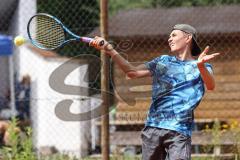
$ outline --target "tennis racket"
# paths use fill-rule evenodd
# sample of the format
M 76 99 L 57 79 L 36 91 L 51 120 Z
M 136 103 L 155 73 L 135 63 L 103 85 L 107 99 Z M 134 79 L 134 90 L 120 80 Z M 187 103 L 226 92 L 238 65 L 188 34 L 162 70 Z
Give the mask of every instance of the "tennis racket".
M 33 45 L 41 49 L 48 50 L 54 50 L 58 48 L 63 46 L 69 42 L 73 41 L 77 41 L 82 42 L 89 43 L 94 39 L 87 37 L 81 37 L 77 35 L 72 32 L 66 27 L 64 26 L 62 22 L 55 17 L 51 15 L 44 13 L 39 13 L 31 17 L 27 25 L 27 31 L 29 39 Z M 99 46 L 100 46 L 104 45 L 104 41 L 100 41 Z

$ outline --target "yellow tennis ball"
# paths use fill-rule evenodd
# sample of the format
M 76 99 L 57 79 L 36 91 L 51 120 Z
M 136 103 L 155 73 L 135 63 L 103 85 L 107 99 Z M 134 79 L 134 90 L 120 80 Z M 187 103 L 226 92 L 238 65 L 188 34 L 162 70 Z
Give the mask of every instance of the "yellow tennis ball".
M 25 38 L 21 36 L 17 36 L 16 38 L 15 36 L 14 43 L 16 46 L 20 46 L 24 44 L 26 42 Z

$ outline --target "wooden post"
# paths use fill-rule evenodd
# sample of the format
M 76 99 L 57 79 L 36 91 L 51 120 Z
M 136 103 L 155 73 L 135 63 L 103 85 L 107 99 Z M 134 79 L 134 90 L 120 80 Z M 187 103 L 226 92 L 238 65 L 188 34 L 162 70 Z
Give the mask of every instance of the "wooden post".
M 218 132 L 213 135 L 214 147 L 214 152 L 213 150 L 214 157 L 216 157 L 220 156 L 221 152 L 220 135 L 221 137 L 220 132 L 221 128 L 219 119 L 216 118 L 214 121 L 214 129 L 215 131 L 213 132 Z
M 101 54 L 101 60 L 102 64 L 101 71 L 101 86 L 102 94 L 101 94 L 103 102 L 103 106 L 101 124 L 101 141 L 102 159 L 105 160 L 109 160 L 109 114 L 109 97 L 107 93 L 108 92 L 109 94 L 109 86 L 110 82 L 109 75 L 109 66 L 110 62 L 109 58 L 106 54 L 102 53 Z M 100 3 L 100 25 L 101 37 L 105 38 L 107 41 L 108 37 L 108 0 L 101 0 Z

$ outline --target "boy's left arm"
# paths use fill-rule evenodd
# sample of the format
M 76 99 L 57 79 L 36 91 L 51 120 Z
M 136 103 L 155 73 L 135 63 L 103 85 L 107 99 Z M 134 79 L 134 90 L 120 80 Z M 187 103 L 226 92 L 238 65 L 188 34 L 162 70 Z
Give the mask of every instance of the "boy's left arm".
M 216 53 L 208 55 L 207 54 L 208 50 L 209 52 L 209 47 L 208 45 L 200 55 L 199 54 L 197 65 L 200 72 L 202 78 L 205 84 L 207 89 L 209 90 L 213 90 L 215 87 L 215 81 L 213 76 L 208 70 L 205 65 L 205 63 L 211 60 L 217 56 L 221 54 L 220 53 Z

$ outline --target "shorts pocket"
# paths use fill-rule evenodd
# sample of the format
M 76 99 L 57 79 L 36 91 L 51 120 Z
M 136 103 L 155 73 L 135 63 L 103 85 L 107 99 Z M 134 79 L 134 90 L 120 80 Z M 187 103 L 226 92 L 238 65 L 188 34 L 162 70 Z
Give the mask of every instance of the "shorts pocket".
M 142 129 L 141 133 L 141 137 L 142 139 L 145 138 L 149 138 L 147 139 L 151 138 L 152 134 L 151 132 L 151 128 L 148 126 L 146 126 Z

